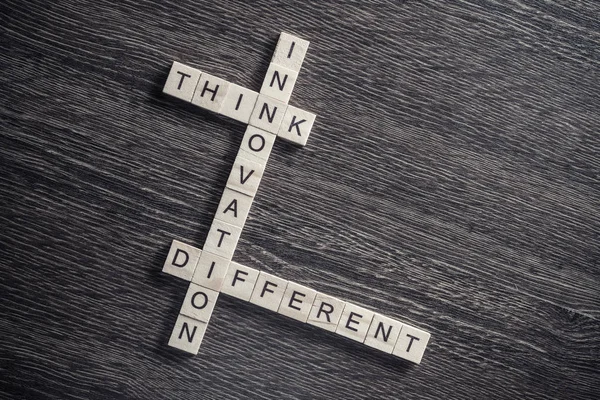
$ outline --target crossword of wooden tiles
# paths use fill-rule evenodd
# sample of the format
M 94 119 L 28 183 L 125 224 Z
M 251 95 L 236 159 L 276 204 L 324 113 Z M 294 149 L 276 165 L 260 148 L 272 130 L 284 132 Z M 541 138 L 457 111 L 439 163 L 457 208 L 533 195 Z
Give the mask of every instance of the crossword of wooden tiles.
M 282 32 L 260 91 L 255 92 L 180 63 L 174 62 L 164 87 L 163 92 L 214 112 L 233 118 L 248 125 L 219 205 L 202 250 L 174 240 L 162 271 L 191 282 L 168 345 L 193 354 L 197 354 L 218 297 L 222 293 L 244 300 L 302 322 L 310 324 L 416 363 L 420 362 L 430 337 L 429 333 L 347 302 L 284 279 L 231 261 L 276 137 L 304 146 L 312 129 L 316 116 L 309 112 L 287 105 L 309 45 L 308 41 Z

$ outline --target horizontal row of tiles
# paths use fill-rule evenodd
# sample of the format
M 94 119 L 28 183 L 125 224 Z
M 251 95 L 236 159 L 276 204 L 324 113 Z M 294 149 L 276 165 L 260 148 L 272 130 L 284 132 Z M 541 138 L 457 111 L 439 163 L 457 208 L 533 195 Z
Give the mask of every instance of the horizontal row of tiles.
M 178 62 L 174 61 L 164 87 L 163 92 L 208 110 L 218 113 L 277 135 L 283 139 L 300 145 L 305 146 L 316 117 L 316 115 L 287 104 L 292 93 L 304 55 L 308 46 L 308 42 L 290 35 L 282 33 L 259 94 L 258 93 Z
M 181 270 L 187 269 L 185 276 L 191 276 L 191 282 L 170 340 L 169 345 L 197 355 L 205 330 L 220 292 L 257 305 L 305 323 L 311 324 L 415 363 L 420 363 L 430 337 L 429 333 L 353 304 L 319 292 L 301 285 L 237 263 L 204 250 L 174 240 L 162 271 L 182 278 Z

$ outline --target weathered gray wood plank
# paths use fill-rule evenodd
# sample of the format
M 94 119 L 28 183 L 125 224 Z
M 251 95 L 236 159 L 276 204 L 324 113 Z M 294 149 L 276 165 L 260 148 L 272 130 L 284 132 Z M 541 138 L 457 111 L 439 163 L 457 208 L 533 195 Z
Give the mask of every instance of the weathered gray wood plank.
M 0 264 L 1 309 L 0 393 L 19 398 L 441 398 L 597 398 L 600 364 L 600 254 L 599 27 L 600 13 L 595 3 L 461 1 L 449 5 L 436 2 L 285 3 L 203 2 L 20 2 L 4 2 L 0 86 Z M 242 136 L 245 126 L 160 95 L 171 61 L 178 60 L 258 91 L 279 33 L 285 29 L 312 41 L 290 103 L 319 114 L 307 148 L 299 149 L 277 141 L 234 259 L 403 320 L 432 332 L 432 339 L 421 366 L 414 366 L 324 331 L 291 320 L 221 295 L 198 357 L 192 358 L 166 347 L 187 284 L 159 272 L 173 237 L 201 248 Z

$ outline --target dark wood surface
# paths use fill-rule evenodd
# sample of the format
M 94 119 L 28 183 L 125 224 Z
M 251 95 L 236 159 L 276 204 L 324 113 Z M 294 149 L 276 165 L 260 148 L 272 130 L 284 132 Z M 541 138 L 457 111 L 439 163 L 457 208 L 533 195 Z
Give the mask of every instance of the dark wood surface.
M 2 1 L 0 170 L 1 231 L 0 397 L 80 399 L 108 398 L 217 399 L 262 398 L 521 399 L 596 399 L 600 397 L 600 120 L 600 5 L 595 1 L 459 2 L 274 2 L 132 1 L 46 2 Z M 432 332 L 430 344 L 419 366 L 227 296 L 220 297 L 197 358 L 166 346 L 188 283 L 160 272 L 172 238 L 201 248 L 245 129 L 243 125 L 160 94 L 173 59 L 258 91 L 280 32 L 286 30 L 312 42 L 290 103 L 319 115 L 307 146 L 301 149 L 277 140 L 234 259 L 369 308 Z

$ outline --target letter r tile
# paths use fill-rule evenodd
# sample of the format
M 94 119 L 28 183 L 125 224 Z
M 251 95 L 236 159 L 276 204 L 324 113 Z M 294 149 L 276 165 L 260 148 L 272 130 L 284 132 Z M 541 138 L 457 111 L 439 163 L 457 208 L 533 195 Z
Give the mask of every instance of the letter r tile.
M 334 297 L 321 293 L 317 293 L 310 312 L 307 322 L 309 324 L 319 327 L 328 331 L 335 332 L 346 303 L 343 301 Z

